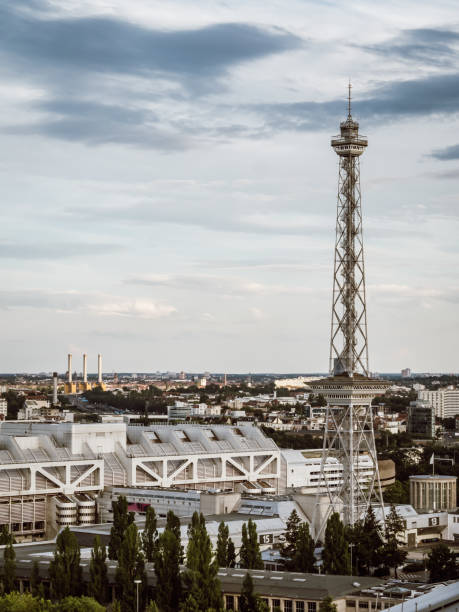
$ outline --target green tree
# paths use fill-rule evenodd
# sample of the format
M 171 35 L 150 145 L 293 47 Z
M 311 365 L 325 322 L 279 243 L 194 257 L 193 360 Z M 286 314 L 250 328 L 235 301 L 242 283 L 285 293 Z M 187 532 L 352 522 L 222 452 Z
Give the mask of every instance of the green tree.
M 29 593 L 12 592 L 0 598 L 0 612 L 50 612 L 53 608 L 51 602 L 35 597 Z
M 212 546 L 205 525 L 205 519 L 202 513 L 194 512 L 191 522 L 188 528 L 188 542 L 186 560 L 187 571 L 185 572 L 184 579 L 188 587 L 188 594 L 192 596 L 197 605 L 199 610 L 206 610 L 209 608 L 216 610 L 222 610 L 222 599 L 220 583 L 217 577 L 218 567 L 218 563 L 213 559 Z
M 295 549 L 291 558 L 287 563 L 287 569 L 290 571 L 307 573 L 314 572 L 315 568 L 314 543 L 309 531 L 309 526 L 306 522 L 302 522 L 299 527 Z
M 319 606 L 319 612 L 337 612 L 337 608 L 336 604 L 333 603 L 333 601 L 332 597 L 328 596 L 321 601 L 321 602 Z
M 407 481 L 403 483 L 398 480 L 394 480 L 396 481 L 384 491 L 383 495 L 385 503 L 396 504 L 409 504 L 409 482 Z
M 379 524 L 370 504 L 364 520 L 357 523 L 352 530 L 352 539 L 355 546 L 354 550 L 357 563 L 358 569 L 360 575 L 370 575 L 373 568 L 379 566 L 383 559 L 382 554 L 382 547 L 383 543 L 381 538 Z
M 180 607 L 180 612 L 201 612 L 201 609 L 192 593 L 188 593 L 185 599 L 182 603 Z
M 153 562 L 154 560 L 156 550 L 158 541 L 157 520 L 155 509 L 151 506 L 147 507 L 145 525 L 142 535 L 142 542 L 145 558 L 147 562 Z
M 157 578 L 157 584 L 161 586 L 157 590 L 157 602 L 161 612 L 176 612 L 179 608 L 182 592 L 182 588 L 180 574 L 180 566 L 182 551 L 180 540 L 178 539 L 174 530 L 166 527 L 164 531 L 159 538 L 157 551 L 155 557 L 155 571 Z
M 91 553 L 91 558 L 89 566 L 89 575 L 88 594 L 102 604 L 107 601 L 108 585 L 106 558 L 106 550 L 105 546 L 101 545 L 99 536 L 94 537 L 94 544 Z
M 90 597 L 84 596 L 80 597 L 68 596 L 52 608 L 59 612 L 105 612 L 105 607 L 103 606 L 94 599 Z
M 456 579 L 458 576 L 454 551 L 450 550 L 446 543 L 440 542 L 431 552 L 428 557 L 427 566 L 430 572 L 430 582 L 434 583 L 439 581 L 452 580 Z
M 30 580 L 30 591 L 33 596 L 38 596 L 40 591 L 41 579 L 39 569 L 38 561 L 34 560 L 31 571 Z
M 130 524 L 132 524 L 134 520 L 134 513 L 128 511 L 128 504 L 125 496 L 119 496 L 118 500 L 114 500 L 112 503 L 113 519 L 113 524 L 111 528 L 108 549 L 108 555 L 110 560 L 117 560 L 120 548 L 126 531 Z
M 3 589 L 5 593 L 9 593 L 14 590 L 15 583 L 16 555 L 11 541 L 4 549 L 4 555 L 3 574 L 2 578 L 3 584 Z
M 50 564 L 49 570 L 50 584 L 50 590 L 52 598 L 60 600 L 70 595 L 79 595 L 81 591 L 82 575 L 80 564 L 80 548 L 76 537 L 67 526 L 57 537 L 54 557 Z
M 251 574 L 247 572 L 244 578 L 242 586 L 241 595 L 239 601 L 239 612 L 268 612 L 268 608 L 260 598 L 254 591 L 254 586 Z
M 222 521 L 219 525 L 216 552 L 216 559 L 219 567 L 234 567 L 235 563 L 235 549 L 234 544 L 229 535 L 229 527 Z
M 183 563 L 184 557 L 184 553 L 183 548 L 181 544 L 181 538 L 180 519 L 176 516 L 172 510 L 169 510 L 166 517 L 166 529 L 169 529 L 175 536 L 180 543 L 180 563 Z
M 289 569 L 289 565 L 296 551 L 301 520 L 294 508 L 287 521 L 285 536 L 285 541 L 281 548 L 281 552 L 286 569 Z
M 263 569 L 263 562 L 261 556 L 258 540 L 256 525 L 250 518 L 246 527 L 245 522 L 242 527 L 242 544 L 240 550 L 240 567 L 248 569 Z
M 386 540 L 382 547 L 382 559 L 387 566 L 394 569 L 395 577 L 397 577 L 397 567 L 403 563 L 408 553 L 399 547 L 404 543 L 399 538 L 399 534 L 403 533 L 405 529 L 404 521 L 398 514 L 394 505 L 392 505 L 390 512 L 386 518 Z
M 146 608 L 146 612 L 160 612 L 160 611 L 155 601 L 151 600 L 148 604 Z
M 344 527 L 341 521 L 338 513 L 332 513 L 327 521 L 324 542 L 324 546 L 322 555 L 324 570 L 325 574 L 348 575 L 351 573 L 349 549 Z
M 136 606 L 137 586 L 134 581 L 140 579 L 142 584 L 139 588 L 139 596 L 140 602 L 143 602 L 143 597 L 146 584 L 146 577 L 144 565 L 144 559 L 141 548 L 141 542 L 137 527 L 134 523 L 131 523 L 126 530 L 125 534 L 118 552 L 118 566 L 116 572 L 116 582 L 119 593 L 122 612 L 132 612 Z
M 235 567 L 236 557 L 235 545 L 231 538 L 230 537 L 228 541 L 227 560 L 227 567 L 231 568 Z
M 14 538 L 10 532 L 9 529 L 8 525 L 2 525 L 1 529 L 0 530 L 0 545 L 3 545 L 14 544 L 15 542 Z

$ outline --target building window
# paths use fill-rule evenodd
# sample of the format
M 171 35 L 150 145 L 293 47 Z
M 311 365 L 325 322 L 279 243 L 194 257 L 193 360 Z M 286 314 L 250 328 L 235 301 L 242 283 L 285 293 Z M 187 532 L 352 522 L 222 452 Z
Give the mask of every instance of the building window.
M 284 600 L 284 612 L 293 612 L 293 604 L 292 600 Z
M 229 610 L 234 610 L 234 597 L 230 595 L 227 595 L 226 598 L 226 609 Z
M 296 604 L 295 609 L 296 607 L 295 612 L 305 612 L 305 608 L 304 603 L 303 601 L 297 601 Z
M 273 599 L 272 602 L 272 608 L 273 612 L 280 612 L 281 610 L 281 600 L 279 599 Z
M 317 607 L 317 603 L 315 601 L 313 602 L 308 602 L 308 612 L 316 612 Z
M 367 609 L 369 608 L 368 601 L 359 601 L 359 609 Z
M 346 607 L 356 608 L 356 604 L 355 600 L 346 600 Z

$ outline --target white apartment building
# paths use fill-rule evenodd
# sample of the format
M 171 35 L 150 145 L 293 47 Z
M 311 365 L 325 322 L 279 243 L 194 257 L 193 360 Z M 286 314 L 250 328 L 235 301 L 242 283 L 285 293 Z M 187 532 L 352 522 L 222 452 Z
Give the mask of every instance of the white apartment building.
M 284 492 L 291 489 L 296 489 L 305 494 L 315 495 L 320 488 L 321 492 L 326 492 L 329 488 L 332 492 L 341 486 L 343 479 L 343 465 L 334 457 L 328 457 L 325 467 L 325 479 L 321 479 L 320 473 L 322 452 L 318 450 L 305 450 L 283 449 L 281 453 L 281 474 L 279 486 L 279 492 Z M 374 471 L 372 460 L 368 455 L 361 455 L 359 463 L 359 481 L 364 486 L 372 480 Z
M 7 400 L 5 399 L 0 398 L 0 418 L 4 420 L 5 418 L 6 420 L 7 412 Z
M 457 413 L 459 416 L 459 389 L 452 387 L 446 387 L 448 388 L 439 389 L 435 391 L 429 390 L 422 390 L 418 391 L 418 399 L 429 402 L 434 408 L 436 417 L 445 418 L 454 417 Z

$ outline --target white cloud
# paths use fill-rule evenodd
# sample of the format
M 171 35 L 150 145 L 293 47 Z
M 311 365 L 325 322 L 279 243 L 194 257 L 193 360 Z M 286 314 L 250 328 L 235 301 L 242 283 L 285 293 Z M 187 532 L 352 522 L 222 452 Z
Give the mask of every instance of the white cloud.
M 174 306 L 150 300 L 128 298 L 97 293 L 83 293 L 76 291 L 66 291 L 56 292 L 38 289 L 22 291 L 8 291 L 4 290 L 0 292 L 0 307 L 10 310 L 21 309 L 39 309 L 64 314 L 90 314 L 116 317 L 120 316 L 136 318 L 153 319 L 168 317 L 178 311 Z

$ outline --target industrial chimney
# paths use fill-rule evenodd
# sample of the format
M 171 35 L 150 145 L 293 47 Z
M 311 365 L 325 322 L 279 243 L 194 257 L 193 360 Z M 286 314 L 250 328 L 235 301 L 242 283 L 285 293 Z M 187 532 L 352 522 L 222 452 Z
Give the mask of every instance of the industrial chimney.
M 68 354 L 68 383 L 72 383 L 72 354 Z
M 87 353 L 83 354 L 83 383 L 87 383 Z
M 57 372 L 53 372 L 53 390 L 52 403 L 55 407 L 58 403 L 58 387 Z
M 98 354 L 98 384 L 101 385 L 102 383 L 102 355 L 100 354 Z

